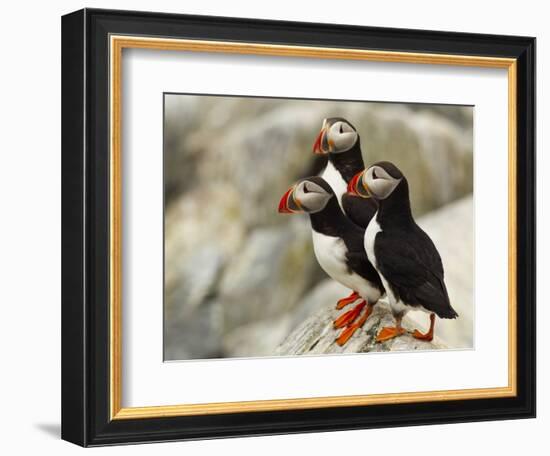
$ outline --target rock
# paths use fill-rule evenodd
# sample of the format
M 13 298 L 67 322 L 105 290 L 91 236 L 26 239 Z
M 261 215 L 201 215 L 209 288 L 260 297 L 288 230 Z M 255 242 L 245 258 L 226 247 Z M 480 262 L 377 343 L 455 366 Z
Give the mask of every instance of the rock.
M 247 224 L 251 226 L 268 223 L 282 223 L 279 215 L 276 210 L 280 197 L 289 186 L 301 177 L 307 176 L 315 158 L 311 150 L 316 133 L 320 127 L 322 119 L 317 112 L 304 105 L 290 104 L 275 105 L 271 110 L 226 129 L 210 141 L 208 150 L 204 152 L 209 159 L 201 161 L 199 171 L 203 179 L 215 179 L 228 182 L 242 195 L 246 197 L 246 203 L 243 207 L 243 216 Z M 264 100 L 250 100 L 247 102 L 255 104 Z
M 219 298 L 223 305 L 225 331 L 228 332 L 241 325 L 278 316 L 293 308 L 297 304 L 305 289 L 309 286 L 312 275 L 317 266 L 312 247 L 309 221 L 304 217 L 294 217 L 288 225 L 268 228 L 257 228 L 251 232 L 241 252 L 229 262 L 219 285 Z
M 197 127 L 199 120 L 196 114 L 201 104 L 197 97 L 165 96 L 164 133 L 165 187 L 165 199 L 169 202 L 183 192 L 191 188 L 196 183 L 197 173 L 197 165 L 200 158 L 197 154 L 197 150 L 186 147 L 187 138 Z
M 243 221 L 241 212 L 242 204 L 242 199 L 232 186 L 219 183 L 215 185 L 206 185 L 196 188 L 174 201 L 166 207 L 165 222 L 165 246 L 168 280 L 172 280 L 171 273 L 171 262 L 187 261 L 187 255 L 199 246 L 206 245 L 214 246 L 226 257 L 232 256 L 240 248 L 246 233 L 246 227 Z
M 310 316 L 319 310 L 328 307 L 334 307 L 339 299 L 344 297 L 350 294 L 350 290 L 337 282 L 329 278 L 324 274 L 324 279 L 320 282 L 304 296 L 296 306 L 289 321 L 289 332 L 294 329 Z
M 179 199 L 171 204 L 166 211 L 165 252 L 165 301 L 164 305 L 165 337 L 165 359 L 180 359 L 212 357 L 221 354 L 222 322 L 223 314 L 220 301 L 214 299 L 217 293 L 219 280 L 228 258 L 234 255 L 243 241 L 245 233 L 243 225 L 235 215 L 238 211 L 238 198 L 229 188 L 220 187 L 191 192 L 191 197 Z M 213 200 L 221 203 L 218 211 L 208 210 Z
M 413 209 L 417 215 L 423 214 L 471 192 L 473 187 L 473 137 L 471 131 L 471 120 L 461 127 L 432 109 L 422 109 L 414 110 L 408 105 L 377 104 L 368 109 L 362 111 L 358 121 L 364 159 L 366 165 L 383 160 L 394 162 L 405 174 L 409 182 Z
M 271 318 L 238 327 L 225 336 L 223 344 L 225 356 L 235 356 L 239 357 L 250 356 L 273 356 L 277 347 L 292 331 L 320 309 L 334 306 L 338 299 L 348 294 L 350 290 L 330 279 L 324 279 L 319 283 L 308 293 L 297 302 L 295 307 L 279 317 Z
M 283 356 L 347 353 L 359 353 L 389 351 L 433 350 L 447 348 L 441 342 L 435 339 L 431 342 L 417 340 L 408 334 L 395 338 L 383 343 L 377 343 L 375 339 L 379 331 L 385 326 L 394 326 L 394 320 L 389 310 L 389 306 L 384 301 L 380 301 L 375 307 L 373 312 L 363 327 L 355 332 L 351 339 L 341 348 L 335 341 L 342 330 L 333 328 L 333 320 L 343 311 L 338 311 L 333 307 L 327 307 L 320 310 L 302 323 L 277 347 L 276 354 Z M 405 317 L 403 321 L 403 327 L 410 331 L 417 327 Z
M 291 313 L 287 313 L 281 316 L 241 326 L 236 328 L 225 336 L 222 343 L 223 347 L 223 353 L 225 357 L 248 357 L 273 356 L 276 348 L 285 338 L 288 335 L 291 317 Z
M 166 360 L 193 358 L 205 358 L 214 357 L 220 355 L 222 320 L 222 313 L 220 303 L 212 299 L 223 261 L 221 254 L 215 248 L 204 246 L 192 253 L 188 262 L 178 263 L 178 271 L 180 280 L 174 282 L 174 286 L 167 288 L 165 296 L 165 351 L 164 355 Z
M 245 236 L 245 228 L 238 214 L 239 209 L 238 196 L 227 187 L 220 187 L 193 192 L 188 198 L 179 199 L 167 208 L 165 228 L 165 291 L 167 312 L 177 312 L 186 307 L 195 308 L 209 291 L 206 283 L 213 285 L 212 281 L 217 278 L 227 259 L 231 257 L 238 251 Z M 218 210 L 209 210 L 213 201 L 219 203 Z
M 215 358 L 223 356 L 221 349 L 222 344 L 221 340 L 222 334 L 222 316 L 221 307 L 218 301 L 214 300 L 209 300 L 201 303 L 201 305 L 188 314 L 185 318 L 169 319 L 165 319 L 165 335 L 164 360 L 175 360 L 209 358 Z
M 189 255 L 188 261 L 174 264 L 175 271 L 173 273 L 179 277 L 179 280 L 175 281 L 173 285 L 167 288 L 165 298 L 168 304 L 166 310 L 168 320 L 187 318 L 213 291 L 220 271 L 223 264 L 223 257 L 219 250 L 211 246 L 206 245 L 198 248 Z

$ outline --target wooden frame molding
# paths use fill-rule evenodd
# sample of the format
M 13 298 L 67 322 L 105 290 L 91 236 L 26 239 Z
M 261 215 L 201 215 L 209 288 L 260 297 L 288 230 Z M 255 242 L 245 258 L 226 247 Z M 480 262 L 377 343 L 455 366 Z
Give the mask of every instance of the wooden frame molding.
M 517 60 L 509 58 L 406 52 L 398 52 L 322 47 L 297 46 L 235 42 L 159 38 L 117 35 L 111 35 L 109 44 L 110 60 L 110 294 L 110 412 L 112 420 L 167 417 L 288 410 L 437 401 L 514 397 L 517 393 L 517 207 Z M 307 58 L 358 60 L 439 65 L 500 68 L 508 69 L 508 166 L 509 170 L 508 225 L 508 383 L 507 387 L 386 394 L 252 401 L 123 408 L 121 403 L 122 391 L 121 335 L 122 319 L 122 257 L 121 253 L 122 215 L 121 133 L 122 119 L 121 104 L 122 88 L 122 51 L 129 48 L 140 49 L 262 55 Z

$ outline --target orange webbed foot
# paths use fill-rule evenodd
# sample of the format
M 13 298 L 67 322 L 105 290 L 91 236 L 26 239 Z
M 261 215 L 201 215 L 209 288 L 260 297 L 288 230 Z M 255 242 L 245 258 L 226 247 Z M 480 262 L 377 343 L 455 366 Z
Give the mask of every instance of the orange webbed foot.
M 376 338 L 376 342 L 378 342 L 378 343 L 387 341 L 404 334 L 406 332 L 403 328 L 399 327 L 384 327 L 379 333 Z
M 360 298 L 359 294 L 357 292 L 353 291 L 348 297 L 340 299 L 337 303 L 336 308 L 337 309 L 339 310 L 350 304 L 354 302 Z
M 429 332 L 425 333 L 421 333 L 419 330 L 415 329 L 412 335 L 413 335 L 413 337 L 420 340 L 431 341 L 433 340 L 433 334 Z
M 348 325 L 356 320 L 360 313 L 363 309 L 367 302 L 363 300 L 352 309 L 346 312 L 336 319 L 333 323 L 334 328 L 341 328 Z
M 420 340 L 431 341 L 433 340 L 434 329 L 435 323 L 435 314 L 431 313 L 433 314 L 430 314 L 430 325 L 429 329 L 427 333 L 421 333 L 420 331 L 415 329 L 413 333 L 413 337 Z
M 358 326 L 354 324 L 353 324 L 343 330 L 342 332 L 336 340 L 336 343 L 340 346 L 344 346 L 353 335 L 358 328 Z
M 363 326 L 368 318 L 371 314 L 374 306 L 369 304 L 365 312 L 358 321 L 352 324 L 345 328 L 336 340 L 336 343 L 340 346 L 345 345 L 355 332 L 355 331 Z M 365 301 L 362 302 L 365 303 Z

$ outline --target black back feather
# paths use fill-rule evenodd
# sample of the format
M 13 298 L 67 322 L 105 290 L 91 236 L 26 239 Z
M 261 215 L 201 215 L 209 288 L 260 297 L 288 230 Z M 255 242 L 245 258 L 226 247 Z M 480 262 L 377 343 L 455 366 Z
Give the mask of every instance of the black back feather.
M 377 234 L 374 243 L 374 253 L 377 260 L 377 267 L 380 272 L 388 281 L 394 294 L 405 303 L 414 307 L 422 306 L 427 310 L 435 313 L 441 318 L 456 318 L 458 315 L 451 305 L 444 281 L 444 274 L 443 265 L 439 254 L 432 240 L 415 222 L 411 212 L 407 179 L 403 178 L 392 194 L 386 199 L 379 202 L 379 210 L 377 219 L 382 231 Z

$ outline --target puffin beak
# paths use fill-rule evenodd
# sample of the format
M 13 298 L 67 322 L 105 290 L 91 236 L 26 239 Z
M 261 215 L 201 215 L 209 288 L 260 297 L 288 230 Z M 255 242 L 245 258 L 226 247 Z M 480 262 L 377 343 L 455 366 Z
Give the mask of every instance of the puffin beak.
M 279 213 L 291 213 L 295 212 L 289 207 L 289 199 L 292 195 L 293 190 L 294 192 L 294 186 L 293 186 L 286 191 L 282 197 L 279 203 L 278 210 Z
M 355 196 L 359 196 L 365 198 L 370 198 L 370 193 L 368 188 L 364 182 L 362 178 L 364 174 L 365 170 L 363 170 L 352 177 L 348 184 L 347 192 Z
M 322 149 L 321 147 L 321 143 L 323 139 L 323 137 L 325 133 L 325 129 L 321 129 L 314 143 L 313 148 L 313 152 L 314 154 L 321 155 L 325 153 Z
M 323 123 L 322 127 L 314 143 L 313 148 L 313 153 L 320 155 L 328 153 L 326 152 L 322 149 L 322 147 L 323 139 L 327 129 L 327 120 L 325 119 Z

